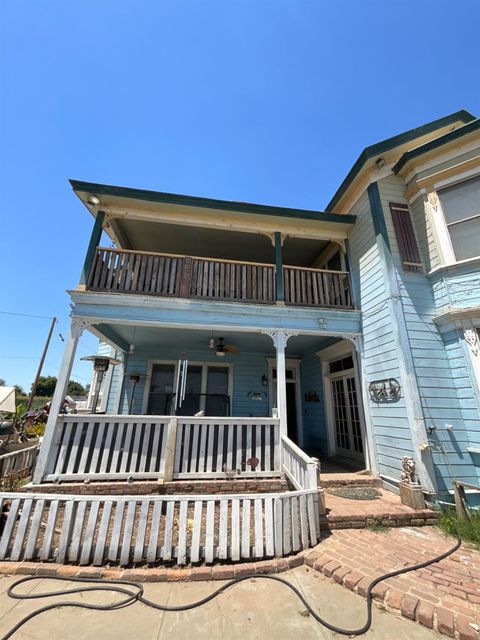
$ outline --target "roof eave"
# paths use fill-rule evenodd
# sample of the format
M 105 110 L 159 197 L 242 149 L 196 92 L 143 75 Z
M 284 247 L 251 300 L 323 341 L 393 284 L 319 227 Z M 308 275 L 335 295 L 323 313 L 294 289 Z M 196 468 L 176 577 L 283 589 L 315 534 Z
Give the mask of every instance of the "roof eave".
M 438 138 L 404 153 L 394 166 L 392 169 L 393 173 L 397 174 L 404 168 L 406 164 L 418 157 L 436 149 L 442 146 L 480 129 L 480 119 L 476 119 L 459 128 L 452 131 Z
M 102 195 L 159 203 L 221 210 L 241 213 L 266 215 L 299 219 L 306 219 L 321 222 L 330 222 L 340 224 L 351 225 L 355 223 L 356 216 L 349 214 L 341 214 L 301 209 L 297 209 L 267 205 L 220 200 L 195 196 L 191 196 L 146 190 L 87 182 L 70 179 L 69 181 L 75 193 L 80 197 L 79 193 L 87 193 L 93 195 Z
M 466 123 L 476 120 L 475 116 L 466 110 L 461 110 L 402 133 L 370 146 L 365 148 L 359 156 L 354 164 L 328 204 L 325 209 L 328 212 L 335 207 L 349 188 L 367 161 L 371 158 L 381 154 L 418 137 L 425 135 L 450 124 L 460 121 Z

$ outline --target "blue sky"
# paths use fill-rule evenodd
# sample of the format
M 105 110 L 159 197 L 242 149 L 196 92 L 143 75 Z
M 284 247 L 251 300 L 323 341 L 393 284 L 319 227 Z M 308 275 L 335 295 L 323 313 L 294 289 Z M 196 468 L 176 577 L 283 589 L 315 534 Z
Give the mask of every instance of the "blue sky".
M 480 114 L 479 71 L 480 47 L 479 43 L 480 3 L 476 0 L 338 0 L 332 3 L 321 0 L 4 0 L 0 2 L 0 129 L 1 259 L 0 311 L 59 317 L 59 331 L 67 333 L 69 302 L 65 289 L 76 287 L 93 221 L 71 191 L 68 178 L 213 197 L 322 210 L 364 146 L 462 108 Z M 0 377 L 29 389 L 48 329 L 49 320 L 0 314 Z M 72 376 L 84 383 L 90 377 L 90 365 L 78 362 L 78 357 L 94 352 L 97 340 L 88 333 L 82 340 Z M 56 376 L 63 352 L 63 344 L 55 333 L 43 373 Z

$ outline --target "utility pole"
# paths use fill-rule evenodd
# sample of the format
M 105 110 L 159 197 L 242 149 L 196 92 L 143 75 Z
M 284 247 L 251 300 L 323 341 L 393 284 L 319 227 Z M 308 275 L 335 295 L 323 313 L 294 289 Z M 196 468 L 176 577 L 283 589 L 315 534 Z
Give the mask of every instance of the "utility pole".
M 39 378 L 41 374 L 43 366 L 47 352 L 51 338 L 55 324 L 58 318 L 54 317 L 51 324 L 50 328 L 44 348 L 37 371 L 34 382 L 33 381 L 31 392 L 27 403 L 26 410 L 28 411 L 31 407 L 35 393 Z

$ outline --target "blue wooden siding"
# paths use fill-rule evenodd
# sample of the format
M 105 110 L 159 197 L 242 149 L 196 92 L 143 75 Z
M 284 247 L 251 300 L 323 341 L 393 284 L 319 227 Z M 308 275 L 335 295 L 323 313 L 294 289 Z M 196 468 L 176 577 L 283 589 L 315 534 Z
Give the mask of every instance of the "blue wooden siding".
M 362 310 L 363 352 L 363 363 L 368 385 L 369 381 L 391 377 L 400 378 L 398 359 L 391 319 L 383 268 L 374 228 L 367 194 L 365 192 L 350 212 L 357 215 L 357 222 L 349 237 L 352 277 L 357 298 L 356 302 Z M 400 473 L 402 456 L 412 454 L 410 427 L 406 412 L 405 401 L 403 397 L 397 403 L 386 405 L 370 402 L 364 409 L 369 412 L 372 426 L 372 433 L 375 450 L 373 454 L 377 460 L 380 473 L 387 476 L 398 478 Z
M 443 268 L 435 273 L 431 274 L 430 278 L 435 304 L 439 313 L 450 307 L 454 308 L 463 309 L 480 305 L 480 259 L 474 263 L 453 265 Z
M 301 363 L 300 371 L 301 375 L 301 401 L 303 429 L 303 444 L 305 449 L 312 452 L 313 455 L 327 455 L 328 451 L 327 433 L 322 369 L 320 360 L 314 350 L 306 355 L 305 353 Z M 305 401 L 305 394 L 310 391 L 316 392 L 319 398 L 319 402 Z
M 409 342 L 403 348 L 410 349 L 426 427 L 435 427 L 435 433 L 428 438 L 432 448 L 432 454 L 439 491 L 451 488 L 451 478 L 475 481 L 476 471 L 472 464 L 472 458 L 467 452 L 470 431 L 478 421 L 478 412 L 476 408 L 471 381 L 468 375 L 458 334 L 442 336 L 432 318 L 438 313 L 438 298 L 425 273 L 411 273 L 403 270 L 389 209 L 389 202 L 406 202 L 404 198 L 404 182 L 399 178 L 392 176 L 381 181 L 380 190 L 395 270 Z M 421 247 L 422 257 L 425 263 L 426 237 L 419 210 L 412 218 L 417 239 Z M 453 425 L 453 431 L 447 430 L 447 425 Z
M 191 364 L 208 361 L 215 365 L 228 364 L 233 364 L 233 382 L 232 415 L 243 416 L 269 416 L 268 387 L 262 386 L 262 375 L 268 375 L 267 357 L 272 357 L 275 353 L 253 353 L 243 352 L 236 356 L 227 355 L 221 360 L 210 351 L 187 352 L 187 358 Z M 128 413 L 128 405 L 131 389 L 131 384 L 128 378 L 130 373 L 139 373 L 147 375 L 149 361 L 156 360 L 179 361 L 179 350 L 166 346 L 164 347 L 136 347 L 134 354 L 126 356 L 124 380 L 120 390 L 121 381 L 119 374 L 112 382 L 111 391 L 107 410 L 112 411 L 116 404 L 116 395 L 120 392 L 121 396 L 119 409 L 120 413 Z M 142 413 L 145 385 L 149 383 L 148 378 L 141 378 L 135 389 L 133 413 Z M 255 393 L 261 393 L 263 397 L 261 401 L 251 399 L 247 394 L 251 391 Z

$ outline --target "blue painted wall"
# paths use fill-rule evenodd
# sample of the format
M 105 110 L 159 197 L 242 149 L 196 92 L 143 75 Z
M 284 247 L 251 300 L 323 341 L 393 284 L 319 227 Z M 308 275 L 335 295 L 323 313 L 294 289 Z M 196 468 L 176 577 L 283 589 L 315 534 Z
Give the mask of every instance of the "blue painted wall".
M 423 207 L 413 207 L 412 220 L 424 267 L 424 273 L 404 272 L 389 210 L 389 202 L 407 203 L 404 197 L 405 186 L 403 180 L 391 175 L 379 183 L 380 191 L 395 271 L 408 337 L 408 344 L 403 346 L 411 351 L 416 382 L 420 397 L 425 425 L 436 429 L 428 439 L 431 446 L 437 484 L 440 491 L 451 488 L 451 479 L 456 478 L 472 482 L 477 481 L 479 469 L 473 465 L 472 456 L 467 451 L 472 433 L 480 428 L 478 412 L 461 342 L 462 338 L 456 331 L 443 336 L 433 320 L 441 308 L 452 303 L 454 290 L 456 295 L 455 306 L 470 306 L 468 298 L 473 299 L 476 294 L 464 294 L 472 289 L 467 282 L 475 277 L 471 270 L 457 267 L 450 269 L 456 278 L 455 283 L 444 275 L 429 277 L 426 273 L 431 265 L 431 249 L 422 198 L 418 199 Z M 452 282 L 448 288 L 446 283 L 448 279 Z
M 309 353 L 304 355 L 300 366 L 302 398 L 302 417 L 304 437 L 303 443 L 304 449 L 317 456 L 322 455 L 326 456 L 328 453 L 327 432 L 324 393 L 321 364 L 319 358 L 315 354 L 315 349 Z M 319 402 L 305 401 L 305 394 L 311 390 L 315 391 L 319 398 Z
M 236 356 L 228 355 L 221 360 L 215 357 L 210 350 L 187 352 L 187 358 L 191 364 L 202 361 L 207 361 L 213 364 L 233 364 L 233 383 L 232 416 L 269 416 L 268 393 L 268 387 L 262 386 L 262 374 L 268 375 L 267 357 L 271 357 L 275 354 L 271 352 L 265 353 L 243 352 Z M 137 346 L 134 353 L 126 356 L 124 380 L 120 390 L 120 380 L 118 376 L 112 383 L 107 410 L 111 413 L 116 405 L 116 396 L 120 392 L 121 396 L 119 411 L 123 413 L 128 413 L 128 403 L 132 386 L 128 378 L 129 373 L 137 373 L 148 374 L 148 360 L 158 360 L 177 361 L 179 357 L 178 349 L 174 349 L 166 345 L 165 347 Z M 134 405 L 133 412 L 142 413 L 145 386 L 150 384 L 148 378 L 142 378 L 135 388 Z M 253 400 L 247 396 L 250 391 L 264 395 L 261 401 Z
M 383 267 L 373 223 L 368 196 L 366 191 L 350 211 L 357 216 L 357 221 L 349 236 L 350 255 L 352 276 L 357 305 L 362 308 L 363 355 L 362 359 L 366 380 L 362 380 L 367 387 L 370 381 L 393 377 L 401 380 L 396 346 Z M 398 402 L 387 405 L 369 402 L 365 408 L 370 416 L 374 449 L 373 455 L 377 460 L 379 473 L 394 478 L 399 478 L 402 456 L 412 454 L 411 432 L 403 395 Z

